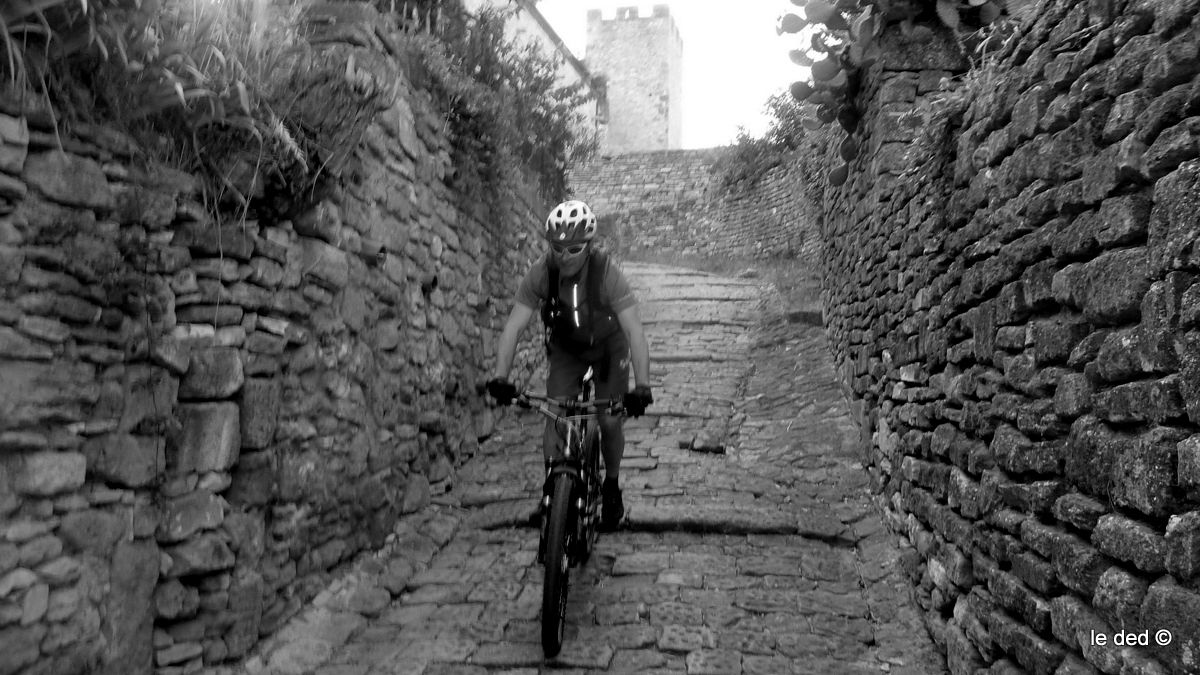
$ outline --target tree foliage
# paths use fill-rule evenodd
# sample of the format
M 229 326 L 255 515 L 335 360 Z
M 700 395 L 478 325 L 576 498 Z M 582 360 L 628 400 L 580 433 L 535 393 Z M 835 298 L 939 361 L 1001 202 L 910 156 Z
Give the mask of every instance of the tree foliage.
M 786 92 L 782 91 L 769 97 L 764 107 L 768 120 L 768 128 L 761 137 L 752 137 L 743 129 L 739 130 L 735 143 L 725 150 L 721 161 L 714 165 L 718 183 L 722 189 L 735 194 L 752 188 L 770 170 L 781 165 L 799 161 L 804 168 L 820 156 L 828 141 L 828 131 L 817 126 L 805 126 L 805 120 L 813 114 L 812 106 L 796 100 Z
M 569 161 L 590 155 L 596 148 L 595 130 L 589 129 L 580 108 L 594 99 L 582 82 L 564 84 L 558 77 L 563 61 L 560 55 L 546 55 L 538 46 L 506 37 L 505 26 L 516 10 L 486 6 L 475 16 L 464 11 L 459 0 L 428 0 L 400 9 L 406 20 L 406 40 L 421 68 L 411 75 L 437 93 L 454 142 L 454 162 L 463 190 L 479 185 L 494 187 L 523 170 L 532 171 L 543 194 L 552 199 L 560 199 L 565 190 L 565 169 Z

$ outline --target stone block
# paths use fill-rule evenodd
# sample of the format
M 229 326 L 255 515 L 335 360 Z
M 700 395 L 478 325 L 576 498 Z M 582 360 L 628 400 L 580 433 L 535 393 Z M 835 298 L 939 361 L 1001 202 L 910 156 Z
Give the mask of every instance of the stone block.
M 23 203 L 28 193 L 28 187 L 23 181 L 0 172 L 0 198 L 19 203 Z
M 32 154 L 27 157 L 23 176 L 29 186 L 54 202 L 65 205 L 105 211 L 113 209 L 114 199 L 106 177 L 99 164 L 91 159 L 55 150 Z
M 1128 435 L 1115 432 L 1094 416 L 1086 415 L 1073 422 L 1065 451 L 1064 472 L 1069 480 L 1088 495 L 1103 499 L 1110 496 L 1110 479 L 1118 457 L 1132 451 L 1137 445 L 1136 439 Z
M 1052 620 L 1054 636 L 1071 648 L 1080 650 L 1088 662 L 1100 667 L 1106 672 L 1116 673 L 1120 671 L 1122 647 L 1109 643 L 1101 644 L 1091 637 L 1096 634 L 1112 635 L 1112 628 L 1082 601 L 1072 595 L 1064 595 L 1052 601 Z
M 42 451 L 25 454 L 16 458 L 17 465 L 12 472 L 12 487 L 16 493 L 34 497 L 51 497 L 58 494 L 76 490 L 83 486 L 86 476 L 87 461 L 84 454 L 75 452 Z
M 153 594 L 153 598 L 156 617 L 169 620 L 185 619 L 194 616 L 199 606 L 199 592 L 197 588 L 185 585 L 177 579 L 170 579 L 158 585 Z
M 281 385 L 277 379 L 251 378 L 246 380 L 239 402 L 241 426 L 241 443 L 243 448 L 254 449 L 263 449 L 268 447 L 273 440 L 278 421 L 281 399 Z
M 45 638 L 47 631 L 47 626 L 40 624 L 28 626 L 10 626 L 0 629 L 0 643 L 5 644 L 5 649 L 0 650 L 0 672 L 9 673 L 25 672 L 24 668 L 38 661 L 40 653 L 39 646 Z
M 1108 422 L 1116 424 L 1126 424 L 1134 422 L 1144 422 L 1163 423 L 1183 417 L 1184 413 L 1184 405 L 1180 389 L 1180 377 L 1176 373 L 1162 379 L 1131 382 L 1098 392 L 1092 397 L 1093 411 L 1096 416 Z
M 1076 373 L 1064 373 L 1060 378 L 1056 387 L 1053 402 L 1055 413 L 1063 418 L 1072 419 L 1087 412 L 1091 409 L 1091 403 L 1094 389 L 1089 379 L 1084 374 Z
M 218 533 L 206 533 L 178 545 L 164 548 L 164 552 L 170 557 L 171 564 L 165 575 L 169 578 L 176 578 L 198 574 L 207 574 L 229 569 L 235 564 L 235 556 Z
M 951 673 L 973 673 L 985 666 L 978 650 L 964 632 L 953 621 L 945 626 L 945 643 L 947 666 Z
M 1153 179 L 1166 175 L 1183 161 L 1197 158 L 1200 153 L 1200 116 L 1189 118 L 1164 130 L 1145 151 L 1143 158 L 1147 175 Z
M 238 404 L 230 402 L 215 403 L 196 403 L 180 404 L 178 412 L 182 428 L 175 457 L 168 457 L 169 469 L 175 474 L 193 472 L 226 471 L 236 463 L 240 447 L 240 418 Z
M 1059 584 L 1053 566 L 1036 554 L 1031 552 L 1025 552 L 1013 556 L 1011 560 L 1011 573 L 1030 588 L 1044 595 L 1049 595 L 1059 590 Z
M 1008 424 L 1002 424 L 996 428 L 990 448 L 996 459 L 997 465 L 1011 473 L 1018 474 L 1036 473 L 1040 474 L 1057 473 L 1061 454 L 1062 443 L 1058 442 L 1032 442 L 1019 431 Z
M 1150 215 L 1149 238 L 1147 246 L 1149 264 L 1152 273 L 1160 274 L 1172 269 L 1200 270 L 1200 253 L 1193 244 L 1200 238 L 1200 223 L 1194 215 L 1200 211 L 1200 159 L 1182 163 L 1177 170 L 1159 179 L 1154 186 L 1154 205 Z
M 225 640 L 229 657 L 240 657 L 247 653 L 257 641 L 263 608 L 263 593 L 264 583 L 262 575 L 255 572 L 236 575 L 230 590 L 230 608 L 229 615 L 233 620 L 229 630 L 226 634 Z
M 327 200 L 323 200 L 315 206 L 301 214 L 292 221 L 295 232 L 303 236 L 317 238 L 336 246 L 341 241 L 342 221 L 341 211 L 337 205 Z
M 171 337 L 161 337 L 152 344 L 150 357 L 155 364 L 165 368 L 175 375 L 181 375 L 187 371 L 190 366 L 190 351 L 182 342 Z
M 1177 476 L 1181 487 L 1200 487 L 1200 434 L 1194 434 L 1176 443 L 1177 461 Z
M 1089 531 L 1093 529 L 1101 516 L 1107 512 L 1108 508 L 1100 502 L 1079 493 L 1070 493 L 1057 499 L 1052 510 L 1054 516 L 1059 520 L 1070 524 L 1077 528 Z
M 108 594 L 104 609 L 104 635 L 109 643 L 104 658 L 110 673 L 137 673 L 149 665 L 152 648 L 152 633 L 154 629 L 154 589 L 158 582 L 158 546 L 147 540 L 125 540 L 117 546 L 112 559 Z
M 0 171 L 14 176 L 20 176 L 23 171 L 28 149 L 29 131 L 26 119 L 20 116 L 16 117 L 0 114 Z
M 1163 536 L 1147 525 L 1116 514 L 1108 514 L 1101 517 L 1091 535 L 1091 541 L 1102 552 L 1116 559 L 1132 564 L 1143 572 L 1156 573 L 1166 570 L 1164 564 L 1166 549 L 1166 542 Z
M 256 256 L 251 259 L 250 264 L 252 271 L 247 280 L 257 286 L 270 290 L 278 288 L 282 282 L 284 274 L 282 265 L 269 257 Z M 256 249 L 260 246 L 260 242 L 256 242 Z
M 347 285 L 349 274 L 349 262 L 345 252 L 317 239 L 303 238 L 300 241 L 300 267 L 305 275 L 313 279 L 322 286 L 332 291 L 338 291 Z
M 249 311 L 261 311 L 272 307 L 274 301 L 273 294 L 265 288 L 256 284 L 243 282 L 239 282 L 229 286 L 230 301 Z
M 264 517 L 258 513 L 233 511 L 227 514 L 223 526 L 230 537 L 229 543 L 232 550 L 237 554 L 239 562 L 251 568 L 255 567 L 264 555 L 266 544 L 266 538 Z M 238 607 L 243 601 L 235 600 L 230 603 L 234 608 Z
M 1091 324 L 1075 319 L 1059 317 L 1056 318 L 1032 321 L 1029 325 L 1030 337 L 1033 343 L 1033 352 L 1038 365 L 1044 365 L 1058 363 L 1065 363 L 1074 347 L 1091 332 Z
M 221 497 L 205 490 L 197 490 L 186 495 L 169 500 L 164 504 L 162 518 L 157 531 L 157 537 L 160 542 L 172 543 L 182 541 L 203 530 L 211 530 L 217 528 L 224 520 L 226 503 Z
M 1164 373 L 1176 370 L 1178 361 L 1171 342 L 1171 333 L 1164 328 L 1149 328 L 1147 324 L 1114 330 L 1106 336 L 1096 357 L 1096 373 L 1106 381 L 1115 382 L 1127 381 L 1151 373 L 1159 372 Z M 1147 304 L 1143 303 L 1143 312 Z
M 1135 509 L 1149 516 L 1163 517 L 1176 511 L 1177 502 L 1173 494 L 1176 463 L 1176 445 L 1187 433 L 1180 430 L 1161 427 L 1156 427 L 1138 437 L 1133 445 L 1124 447 L 1115 459 L 1111 476 L 1113 501 L 1118 505 Z
M 178 401 L 178 380 L 163 368 L 141 365 L 132 365 L 127 367 L 122 385 L 124 389 L 124 404 L 121 409 L 117 430 L 128 433 L 146 423 L 156 427 L 174 408 Z
M 187 247 L 193 254 L 217 258 L 230 258 L 240 261 L 249 261 L 254 251 L 254 241 L 244 229 L 236 225 L 217 226 L 213 224 L 201 222 L 188 222 L 174 230 L 175 234 L 171 243 L 175 246 Z
M 1187 513 L 1171 516 L 1166 529 L 1165 541 L 1166 543 L 1165 564 L 1167 571 L 1180 580 L 1189 580 L 1200 574 L 1200 512 L 1192 511 Z
M 118 541 L 130 534 L 125 518 L 109 511 L 98 509 L 86 509 L 70 512 L 63 517 L 59 530 L 59 535 L 66 544 L 77 549 L 94 553 L 104 558 L 109 557 Z
M 1101 574 L 1091 601 L 1097 613 L 1113 626 L 1122 627 L 1126 630 L 1138 630 L 1142 627 L 1140 621 L 1140 610 L 1148 588 L 1148 583 L 1119 566 L 1113 566 Z
M 1152 632 L 1148 651 L 1161 662 L 1171 664 L 1180 672 L 1200 672 L 1200 594 L 1180 586 L 1169 575 L 1153 583 L 1148 589 L 1141 611 L 1141 624 Z M 1168 645 L 1157 644 L 1152 633 L 1159 630 L 1170 631 L 1171 638 Z
M 180 382 L 179 391 L 179 400 L 207 400 L 228 398 L 240 390 L 245 380 L 241 356 L 238 350 L 229 348 L 203 348 L 192 350 L 189 369 Z
M 988 622 L 993 638 L 997 644 L 1010 654 L 1027 670 L 1038 675 L 1051 675 L 1068 653 L 1061 645 L 1043 639 L 1027 627 L 1014 621 L 1003 612 L 998 610 L 990 615 Z
M 1022 512 L 1030 514 L 1043 514 L 1048 513 L 1055 500 L 1065 492 L 1067 488 L 1063 482 L 1058 480 L 1043 480 L 1027 482 L 1008 482 L 997 486 L 997 492 L 1003 502 L 1009 506 Z
M 1110 250 L 1085 263 L 1072 263 L 1055 274 L 1053 282 L 1055 297 L 1065 304 L 1079 308 L 1087 321 L 1100 325 L 1112 325 L 1138 319 L 1143 298 L 1151 283 L 1147 271 L 1148 249 L 1143 247 Z
M 177 321 L 181 323 L 205 323 L 217 326 L 239 325 L 242 321 L 244 310 L 241 306 L 228 304 L 218 305 L 197 304 L 180 307 L 176 310 Z
M 90 407 L 99 398 L 99 391 L 94 381 L 94 368 L 81 364 L 20 361 L 0 361 L 0 380 L 5 384 L 0 389 L 0 411 L 4 411 L 6 425 L 10 430 L 85 421 L 84 406 Z
M 249 452 L 241 455 L 232 474 L 232 482 L 226 496 L 227 500 L 235 507 L 261 506 L 269 503 L 275 493 L 277 480 L 272 454 L 268 452 Z
M 253 331 L 247 335 L 244 347 L 246 351 L 256 355 L 262 355 L 275 356 L 282 355 L 286 350 L 288 342 L 286 338 L 282 336 L 273 334 L 263 331 Z
M 1086 597 L 1092 596 L 1102 573 L 1112 565 L 1112 561 L 1106 557 L 1089 544 L 1081 539 L 1071 536 L 1056 547 L 1052 554 L 1052 562 L 1062 584 Z
M 121 486 L 135 488 L 149 485 L 165 472 L 165 439 L 160 437 L 138 436 L 122 433 L 113 433 L 90 438 L 84 443 L 82 450 L 87 459 L 89 471 L 93 476 Z
M 0 325 L 0 352 L 10 359 L 49 360 L 54 358 L 54 348 L 39 341 L 33 340 L 4 325 Z
M 1200 423 L 1200 331 L 1191 331 L 1179 337 L 1176 346 L 1179 362 L 1179 368 L 1181 376 L 1180 385 L 1180 392 L 1185 410 L 1188 417 L 1193 423 Z

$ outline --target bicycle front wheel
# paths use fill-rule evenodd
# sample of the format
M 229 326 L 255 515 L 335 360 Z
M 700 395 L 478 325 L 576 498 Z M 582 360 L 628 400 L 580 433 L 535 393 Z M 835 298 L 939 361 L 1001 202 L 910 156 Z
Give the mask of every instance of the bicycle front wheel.
M 573 481 L 568 474 L 558 474 L 553 481 L 553 489 L 545 537 L 545 571 L 542 610 L 542 644 L 545 657 L 551 658 L 557 655 L 562 647 L 569 582 L 570 553 L 574 534 L 571 505 Z

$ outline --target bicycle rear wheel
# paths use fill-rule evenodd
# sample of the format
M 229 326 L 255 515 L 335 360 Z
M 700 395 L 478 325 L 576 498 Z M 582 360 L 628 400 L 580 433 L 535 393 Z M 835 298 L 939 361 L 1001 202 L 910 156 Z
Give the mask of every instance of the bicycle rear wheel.
M 542 610 L 542 644 L 545 658 L 553 658 L 561 650 L 565 627 L 565 618 L 569 584 L 570 552 L 573 545 L 574 531 L 572 520 L 572 478 L 565 473 L 556 475 L 553 481 L 553 489 L 545 537 L 545 570 Z

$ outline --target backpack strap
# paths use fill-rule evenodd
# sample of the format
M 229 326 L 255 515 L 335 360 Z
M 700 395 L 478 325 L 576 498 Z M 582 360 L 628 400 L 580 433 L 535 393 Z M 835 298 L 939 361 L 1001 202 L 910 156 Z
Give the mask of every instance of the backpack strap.
M 589 302 L 589 311 L 594 324 L 594 318 L 601 310 L 601 290 L 607 271 L 607 257 L 600 250 L 594 250 L 591 255 L 589 261 L 588 287 L 587 291 Z M 605 306 L 604 311 L 608 311 Z
M 548 354 L 553 334 L 553 328 L 561 312 L 561 302 L 558 291 L 559 281 L 559 269 L 550 255 L 547 260 L 548 283 L 547 298 L 543 303 L 541 309 L 544 332 L 544 344 Z

